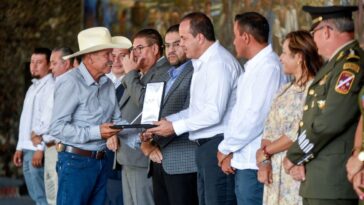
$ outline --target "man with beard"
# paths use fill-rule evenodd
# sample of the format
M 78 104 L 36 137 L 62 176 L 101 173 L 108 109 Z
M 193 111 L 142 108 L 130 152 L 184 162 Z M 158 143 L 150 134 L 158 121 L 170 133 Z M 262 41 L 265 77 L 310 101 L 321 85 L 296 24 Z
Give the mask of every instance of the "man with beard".
M 30 197 L 39 205 L 47 205 L 44 182 L 43 154 L 44 144 L 33 145 L 31 139 L 33 135 L 40 135 L 34 129 L 41 116 L 45 110 L 43 105 L 47 100 L 48 98 L 52 98 L 53 92 L 51 92 L 54 86 L 54 81 L 52 76 L 50 73 L 50 69 L 49 64 L 51 52 L 48 48 L 35 48 L 35 49 L 31 57 L 30 67 L 30 71 L 33 78 L 33 83 L 29 88 L 26 94 L 20 120 L 18 141 L 15 153 L 13 159 L 15 166 L 19 167 L 23 165 L 23 173 Z
M 153 185 L 153 191 L 155 204 L 162 205 L 193 205 L 198 204 L 197 189 L 197 181 L 195 157 L 194 153 L 197 145 L 188 139 L 188 132 L 179 136 L 174 135 L 166 137 L 158 136 L 154 137 L 152 141 L 143 142 L 141 148 L 143 152 L 151 161 L 151 168 L 149 173 L 152 177 Z M 189 104 L 190 86 L 193 70 L 191 61 L 187 59 L 185 53 L 180 45 L 180 37 L 178 31 L 180 25 L 173 25 L 167 31 L 165 37 L 165 44 L 166 54 L 168 61 L 172 66 L 170 70 L 155 81 L 167 81 L 164 96 L 164 100 L 161 109 L 161 118 L 176 113 L 187 108 Z

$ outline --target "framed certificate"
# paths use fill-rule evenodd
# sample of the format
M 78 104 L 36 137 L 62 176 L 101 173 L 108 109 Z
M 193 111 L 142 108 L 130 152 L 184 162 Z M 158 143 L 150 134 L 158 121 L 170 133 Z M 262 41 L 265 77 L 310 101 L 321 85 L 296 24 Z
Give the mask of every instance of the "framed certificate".
M 133 124 L 134 120 L 135 122 L 140 116 L 139 114 L 130 124 L 126 125 L 127 124 L 121 125 L 114 125 L 110 127 L 116 129 L 137 128 L 142 128 L 146 129 L 154 127 L 153 122 L 158 121 L 159 121 L 160 118 L 161 108 L 163 101 L 164 92 L 165 86 L 165 82 L 156 82 L 154 83 L 149 83 L 147 84 L 146 89 L 141 116 L 141 122 L 140 124 Z

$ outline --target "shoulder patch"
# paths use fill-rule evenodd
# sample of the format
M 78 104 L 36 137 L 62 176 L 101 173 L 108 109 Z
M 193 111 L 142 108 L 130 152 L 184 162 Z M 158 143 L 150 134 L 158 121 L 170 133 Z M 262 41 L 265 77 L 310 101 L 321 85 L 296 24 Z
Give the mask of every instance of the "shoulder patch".
M 359 73 L 360 68 L 358 64 L 350 62 L 346 62 L 345 64 L 344 62 L 343 69 L 344 70 L 351 70 L 357 73 Z
M 355 78 L 355 77 L 354 73 L 345 70 L 341 72 L 339 77 L 335 86 L 335 91 L 341 94 L 347 94 L 350 90 L 352 86 L 353 82 Z

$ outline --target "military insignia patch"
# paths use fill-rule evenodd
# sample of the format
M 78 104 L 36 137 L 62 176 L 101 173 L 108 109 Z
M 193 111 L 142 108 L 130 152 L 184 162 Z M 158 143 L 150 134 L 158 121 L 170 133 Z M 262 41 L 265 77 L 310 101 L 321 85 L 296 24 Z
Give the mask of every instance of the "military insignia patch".
M 317 102 L 318 106 L 321 110 L 325 108 L 326 102 L 324 100 L 320 100 L 318 101 Z
M 351 70 L 357 73 L 358 73 L 360 69 L 359 65 L 355 63 L 348 62 L 343 65 L 343 70 Z
M 346 71 L 342 71 L 339 77 L 335 86 L 335 91 L 341 94 L 347 94 L 350 90 L 354 80 L 355 76 L 352 72 Z
M 319 82 L 319 85 L 324 85 L 326 82 L 328 78 L 328 77 L 327 73 Z
M 336 59 L 336 61 L 341 59 L 344 55 L 344 53 L 345 52 L 341 51 Z
M 314 144 L 310 142 L 311 141 L 307 138 L 306 134 L 306 130 L 305 130 L 299 135 L 297 140 L 300 148 L 303 152 L 307 154 L 308 153 L 314 148 Z
M 355 50 L 351 49 L 350 48 L 350 52 L 346 59 L 359 59 L 361 58 L 357 55 L 356 54 Z

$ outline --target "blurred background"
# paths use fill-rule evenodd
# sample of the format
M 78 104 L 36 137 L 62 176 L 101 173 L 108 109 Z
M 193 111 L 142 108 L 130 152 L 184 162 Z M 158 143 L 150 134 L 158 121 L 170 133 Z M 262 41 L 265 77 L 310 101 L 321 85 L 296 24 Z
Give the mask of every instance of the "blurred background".
M 183 15 L 192 11 L 201 11 L 210 16 L 214 24 L 217 37 L 223 45 L 233 52 L 233 20 L 235 15 L 247 11 L 256 11 L 264 14 L 270 23 L 271 31 L 270 40 L 276 52 L 281 53 L 281 43 L 285 35 L 291 31 L 301 29 L 308 29 L 310 24 L 310 16 L 301 10 L 303 5 L 359 5 L 359 11 L 354 13 L 356 25 L 356 36 L 364 47 L 364 22 L 363 8 L 364 0 L 225 0 L 76 0 L 72 1 L 60 0 L 0 0 L 0 7 L 0 107 L 0 204 L 8 204 L 7 199 L 25 194 L 26 192 L 22 177 L 22 170 L 12 165 L 12 157 L 17 142 L 18 126 L 24 96 L 31 82 L 29 67 L 30 55 L 34 48 L 39 46 L 52 48 L 66 46 L 78 51 L 77 42 L 77 34 L 82 29 L 95 26 L 104 26 L 110 29 L 112 35 L 123 35 L 131 38 L 139 29 L 150 27 L 155 28 L 163 35 L 168 27 L 179 22 L 179 20 Z M 20 204 L 27 204 L 22 200 Z

